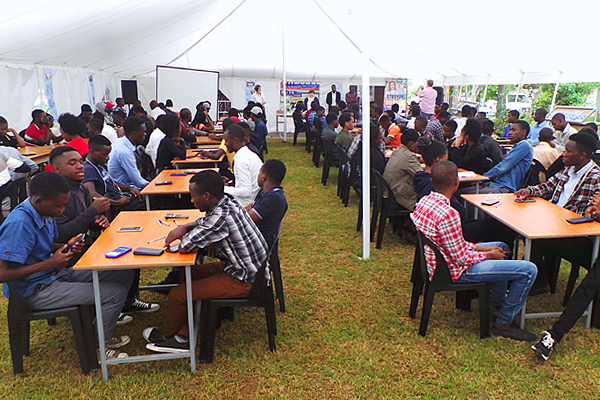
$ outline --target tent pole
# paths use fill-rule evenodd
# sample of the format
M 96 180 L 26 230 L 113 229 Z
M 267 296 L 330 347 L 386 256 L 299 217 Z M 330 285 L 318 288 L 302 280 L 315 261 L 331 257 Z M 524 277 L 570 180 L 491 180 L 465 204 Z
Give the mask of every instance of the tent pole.
M 283 117 L 284 127 L 283 142 L 287 142 L 287 87 L 286 76 L 285 53 L 285 0 L 282 0 L 282 14 L 281 18 L 282 24 L 282 62 L 283 78 L 282 76 L 283 84 Z
M 361 96 L 362 104 L 362 194 L 362 218 L 363 224 L 362 228 L 363 238 L 363 260 L 370 259 L 370 94 L 370 79 L 368 65 L 368 58 L 363 52 L 362 92 Z
M 554 109 L 557 95 L 560 79 L 562 75 L 562 71 L 560 71 L 555 87 L 554 91 L 550 108 L 550 112 L 551 111 Z

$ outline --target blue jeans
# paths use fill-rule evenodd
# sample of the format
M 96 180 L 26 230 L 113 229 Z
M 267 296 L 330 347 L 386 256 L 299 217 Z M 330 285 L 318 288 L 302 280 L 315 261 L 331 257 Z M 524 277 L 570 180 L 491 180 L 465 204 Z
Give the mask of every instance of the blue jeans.
M 532 262 L 520 260 L 487 260 L 472 265 L 472 267 L 464 271 L 455 283 L 486 282 L 491 282 L 491 305 L 493 311 L 500 311 L 496 321 L 500 325 L 505 326 L 509 326 L 515 317 L 523 307 L 529 291 L 537 275 L 537 267 Z M 487 243 L 478 243 L 482 246 L 497 246 L 502 248 L 505 252 L 509 250 L 508 246 L 501 242 L 489 242 Z M 511 282 L 510 289 L 507 294 L 507 282 Z
M 432 121 L 434 118 L 434 114 L 429 114 L 421 112 L 421 114 L 420 115 L 425 117 L 430 121 Z

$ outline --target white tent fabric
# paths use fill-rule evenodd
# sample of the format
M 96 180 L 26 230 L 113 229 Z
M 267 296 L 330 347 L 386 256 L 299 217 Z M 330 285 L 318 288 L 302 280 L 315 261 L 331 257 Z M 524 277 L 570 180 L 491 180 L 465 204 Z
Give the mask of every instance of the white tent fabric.
M 288 81 L 319 81 L 325 88 L 332 82 L 356 83 L 360 81 L 360 49 L 372 60 L 368 71 L 376 85 L 387 77 L 404 77 L 419 85 L 428 77 L 443 85 L 529 83 L 589 81 L 599 81 L 600 77 L 593 66 L 597 60 L 590 44 L 596 35 L 594 17 L 598 14 L 600 3 L 578 0 L 567 3 L 551 0 L 541 3 L 530 0 L 508 0 L 502 3 L 468 0 L 458 5 L 438 0 L 399 3 L 392 0 L 375 0 L 365 3 L 360 0 L 137 0 L 99 4 L 69 0 L 28 0 L 23 2 L 5 2 L 0 20 L 0 113 L 21 128 L 27 122 L 35 99 L 46 91 L 42 67 L 52 67 L 55 100 L 58 113 L 66 111 L 77 112 L 79 105 L 90 101 L 87 73 L 94 73 L 95 99 L 112 99 L 120 95 L 120 79 L 137 79 L 139 92 L 144 105 L 154 96 L 154 73 L 156 65 L 169 65 L 220 71 L 223 91 L 240 107 L 243 79 L 260 80 L 267 87 L 269 119 L 273 122 L 279 99 L 277 84 L 282 75 L 281 9 L 285 6 L 286 24 L 286 65 Z M 360 29 L 365 19 L 371 22 L 366 31 Z

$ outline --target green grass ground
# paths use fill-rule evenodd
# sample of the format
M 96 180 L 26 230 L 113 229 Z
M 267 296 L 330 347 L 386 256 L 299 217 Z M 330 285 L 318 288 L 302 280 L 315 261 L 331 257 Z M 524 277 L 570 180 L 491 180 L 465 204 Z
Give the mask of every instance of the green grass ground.
M 358 200 L 353 196 L 349 207 L 344 209 L 336 195 L 336 172 L 333 168 L 327 187 L 320 185 L 321 170 L 314 167 L 303 148 L 271 140 L 268 158 L 279 158 L 287 164 L 288 172 L 284 184 L 290 208 L 283 224 L 280 251 L 288 312 L 278 315 L 277 353 L 269 353 L 264 316 L 257 309 L 239 310 L 234 322 L 225 322 L 217 334 L 214 364 L 199 366 L 197 374 L 189 374 L 189 361 L 177 360 L 109 366 L 110 380 L 103 382 L 99 371 L 82 376 L 67 319 L 60 319 L 56 327 L 50 327 L 44 322 L 31 323 L 31 355 L 25 358 L 25 373 L 13 377 L 6 322 L 0 324 L 0 397 L 8 399 L 67 398 L 100 399 L 135 399 L 176 398 L 245 399 L 466 398 L 471 399 L 598 398 L 600 391 L 600 343 L 598 330 L 584 330 L 582 322 L 567 336 L 547 363 L 541 365 L 526 344 L 496 337 L 479 340 L 478 301 L 473 301 L 473 312 L 456 311 L 453 294 L 439 294 L 436 299 L 427 337 L 417 335 L 420 320 L 407 318 L 411 286 L 409 281 L 414 248 L 387 230 L 382 251 L 372 248 L 372 259 L 360 262 L 361 234 L 356 231 Z M 163 308 L 158 314 L 134 315 L 133 323 L 117 328 L 117 333 L 130 335 L 133 342 L 123 349 L 132 354 L 145 354 L 142 328 L 160 324 L 166 311 L 166 297 L 143 292 L 143 299 L 159 302 Z M 563 270 L 558 293 L 549 298 L 529 301 L 533 310 L 559 310 L 565 279 Z M 527 321 L 527 328 L 536 333 L 551 326 L 552 319 Z M 143 270 L 141 284 L 162 278 L 167 272 L 163 270 Z M 6 321 L 6 299 L 0 299 L 0 320 Z

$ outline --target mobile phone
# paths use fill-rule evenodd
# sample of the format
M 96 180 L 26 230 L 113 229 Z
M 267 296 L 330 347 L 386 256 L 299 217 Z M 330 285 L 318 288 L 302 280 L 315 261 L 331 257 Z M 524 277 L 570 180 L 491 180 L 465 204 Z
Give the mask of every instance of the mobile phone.
M 72 245 L 67 245 L 67 247 L 61 252 L 63 253 L 67 253 L 71 251 L 74 245 L 79 243 L 83 241 L 85 238 L 86 234 L 84 232 L 81 237 Z
M 157 249 L 151 248 L 139 247 L 134 250 L 133 254 L 136 255 L 161 256 L 164 252 L 164 249 Z
M 180 172 L 176 173 L 171 173 L 170 176 L 185 176 L 188 174 L 185 172 Z
M 117 232 L 139 232 L 143 230 L 143 227 L 122 227 L 118 228 Z
M 179 242 L 178 244 L 172 245 L 168 248 L 167 247 L 166 251 L 171 253 L 175 253 L 179 252 Z
M 514 201 L 518 203 L 526 203 L 535 202 L 536 200 L 531 198 L 527 198 L 521 199 L 515 198 Z
M 131 247 L 121 246 L 105 254 L 105 257 L 110 258 L 118 258 L 132 250 L 132 248 Z
M 188 219 L 189 217 L 189 215 L 185 214 L 166 214 L 165 219 Z
M 500 202 L 498 199 L 486 199 L 488 200 L 483 200 L 481 203 L 482 205 L 491 206 L 496 204 Z
M 164 181 L 160 182 L 156 182 L 155 184 L 156 186 L 163 185 L 170 185 L 174 182 L 170 181 Z
M 194 171 L 186 171 L 184 172 L 188 175 L 190 174 L 194 175 L 198 172 Z
M 577 218 L 572 218 L 566 219 L 566 221 L 572 224 L 576 224 L 583 223 L 591 222 L 595 221 L 591 218 L 587 217 L 575 217 Z

